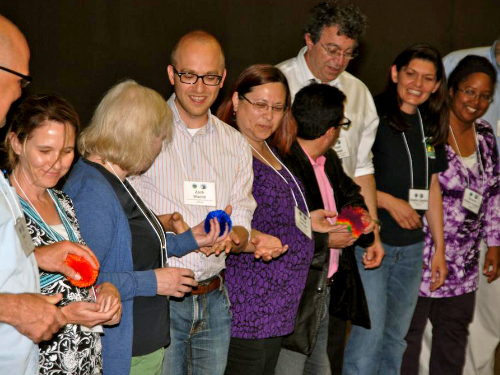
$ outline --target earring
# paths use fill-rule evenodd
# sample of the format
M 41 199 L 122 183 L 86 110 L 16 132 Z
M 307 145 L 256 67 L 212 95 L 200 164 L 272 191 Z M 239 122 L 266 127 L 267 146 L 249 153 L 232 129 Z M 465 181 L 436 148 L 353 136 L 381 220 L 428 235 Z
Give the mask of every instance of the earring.
M 236 122 L 236 111 L 233 111 L 232 118 L 232 120 L 235 124 Z

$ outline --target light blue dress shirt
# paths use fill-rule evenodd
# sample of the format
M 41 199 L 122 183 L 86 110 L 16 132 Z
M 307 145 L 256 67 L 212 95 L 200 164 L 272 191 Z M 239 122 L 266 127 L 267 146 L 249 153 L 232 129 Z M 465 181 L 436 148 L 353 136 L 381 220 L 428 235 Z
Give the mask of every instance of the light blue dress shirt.
M 0 170 L 0 293 L 39 293 L 40 289 L 38 268 L 33 251 L 27 258 L 15 229 L 15 223 L 17 219 L 23 216 L 15 190 L 10 186 Z M 5 323 L 0 323 L 0 374 L 38 374 L 38 346 L 25 336 L 20 333 L 13 327 Z

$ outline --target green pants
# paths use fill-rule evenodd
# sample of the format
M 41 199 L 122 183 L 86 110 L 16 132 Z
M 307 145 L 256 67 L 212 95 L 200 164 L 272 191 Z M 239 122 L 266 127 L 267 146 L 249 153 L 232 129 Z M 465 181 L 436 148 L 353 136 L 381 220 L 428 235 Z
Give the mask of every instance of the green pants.
M 161 348 L 154 352 L 147 355 L 141 356 L 132 357 L 130 375 L 161 375 L 165 348 Z

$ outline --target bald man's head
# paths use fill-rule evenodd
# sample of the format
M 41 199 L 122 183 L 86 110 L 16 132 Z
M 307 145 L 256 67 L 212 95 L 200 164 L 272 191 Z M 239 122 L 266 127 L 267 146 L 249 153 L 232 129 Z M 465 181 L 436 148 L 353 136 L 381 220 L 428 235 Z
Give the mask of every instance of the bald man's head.
M 182 51 L 183 47 L 187 44 L 193 43 L 206 44 L 210 44 L 214 46 L 220 53 L 220 57 L 221 69 L 225 69 L 225 57 L 221 46 L 218 40 L 211 34 L 205 31 L 199 30 L 194 31 L 190 32 L 181 37 L 174 47 L 171 54 L 171 63 L 175 66 L 178 60 L 178 54 L 180 50 Z
M 29 60 L 30 54 L 28 45 L 24 36 L 21 32 L 14 24 L 4 17 L 0 15 L 0 66 L 14 71 L 24 75 L 29 75 Z M 0 127 L 4 125 L 6 115 L 12 103 L 20 97 L 21 93 L 21 80 L 22 78 L 10 72 L 0 69 Z

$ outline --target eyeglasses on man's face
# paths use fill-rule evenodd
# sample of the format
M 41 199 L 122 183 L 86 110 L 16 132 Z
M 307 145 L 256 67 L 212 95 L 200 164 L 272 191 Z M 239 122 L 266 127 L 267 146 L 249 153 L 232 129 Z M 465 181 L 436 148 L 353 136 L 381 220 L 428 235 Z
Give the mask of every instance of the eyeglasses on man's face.
M 24 88 L 28 86 L 32 81 L 32 77 L 30 76 L 25 75 L 13 70 L 0 66 L 0 70 L 2 70 L 15 75 L 21 78 L 20 82 L 19 80 L 20 86 L 22 88 Z
M 223 76 L 214 74 L 198 75 L 194 73 L 186 72 L 178 72 L 176 68 L 172 66 L 175 74 L 179 77 L 180 81 L 185 84 L 192 84 L 192 85 L 196 84 L 199 79 L 201 79 L 203 83 L 208 86 L 218 86 L 222 80 Z
M 319 41 L 317 42 L 324 48 L 328 55 L 336 58 L 339 59 L 343 57 L 347 60 L 351 60 L 358 56 L 358 52 L 354 51 L 347 52 L 345 51 L 341 51 L 341 49 L 336 45 L 330 45 L 326 46 L 322 43 Z
M 285 112 L 286 110 L 286 106 L 282 104 L 278 104 L 272 106 L 265 102 L 257 101 L 259 102 L 252 102 L 247 98 L 243 95 L 239 96 L 244 99 L 253 106 L 256 111 L 261 112 L 266 112 L 271 108 L 273 112 L 281 114 Z
M 469 89 L 462 89 L 458 88 L 457 91 L 459 91 L 463 93 L 468 100 L 475 100 L 478 96 L 480 100 L 481 101 L 487 103 L 492 103 L 494 99 L 492 95 L 484 94 L 478 94 L 475 90 Z
M 336 128 L 340 128 L 339 127 L 347 131 L 350 126 L 351 122 L 352 121 L 347 118 L 344 117 L 341 121 L 341 122 L 335 125 L 332 125 Z

